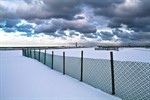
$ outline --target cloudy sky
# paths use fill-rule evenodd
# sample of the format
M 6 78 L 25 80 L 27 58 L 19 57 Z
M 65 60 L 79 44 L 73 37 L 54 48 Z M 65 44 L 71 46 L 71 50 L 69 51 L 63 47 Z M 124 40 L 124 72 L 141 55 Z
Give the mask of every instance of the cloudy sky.
M 150 0 L 0 0 L 0 46 L 20 46 L 43 45 L 74 45 L 76 41 L 81 45 L 89 45 L 114 44 L 118 45 L 131 43 L 132 44 L 140 44 L 147 45 L 150 41 Z

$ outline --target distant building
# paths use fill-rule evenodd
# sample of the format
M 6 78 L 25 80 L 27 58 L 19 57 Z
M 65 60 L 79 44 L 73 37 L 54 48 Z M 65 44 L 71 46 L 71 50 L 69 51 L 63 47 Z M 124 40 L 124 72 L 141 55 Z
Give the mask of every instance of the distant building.
M 131 46 L 130 42 L 128 46 L 130 47 Z
M 76 48 L 78 45 L 76 41 L 76 43 Z

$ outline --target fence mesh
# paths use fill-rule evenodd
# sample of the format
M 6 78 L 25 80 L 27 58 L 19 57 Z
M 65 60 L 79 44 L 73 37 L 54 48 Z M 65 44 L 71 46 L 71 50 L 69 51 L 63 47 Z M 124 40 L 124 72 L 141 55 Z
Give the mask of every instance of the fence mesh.
M 51 68 L 52 66 L 52 55 L 50 54 L 46 54 L 46 65 Z
M 45 53 L 41 52 L 40 53 L 40 62 L 44 64 L 44 61 Z
M 127 100 L 148 100 L 150 97 L 150 84 L 149 86 L 150 80 L 150 63 L 137 62 L 123 61 L 114 61 L 115 79 L 116 96 L 120 97 Z
M 39 61 L 39 51 L 35 51 L 35 59 Z
M 25 51 L 25 55 L 28 57 L 29 56 L 27 48 Z
M 70 57 L 66 57 L 65 60 L 65 67 L 66 71 L 65 69 L 66 74 L 70 76 L 79 80 L 80 80 L 81 66 L 81 62 L 80 58 Z
M 63 63 L 63 57 L 62 56 L 54 55 L 54 56 L 53 69 L 57 71 L 62 72 L 63 69 L 63 65 L 62 67 Z
M 149 100 L 150 96 L 150 84 L 149 86 L 150 80 L 150 63 L 143 62 L 123 61 L 114 61 L 114 70 L 115 90 L 115 96 L 117 96 L 123 99 L 128 100 Z M 110 60 L 100 59 L 92 59 L 84 58 L 83 61 L 83 82 L 84 82 L 110 94 L 112 93 L 112 88 L 111 69 L 111 65 Z M 71 57 L 65 57 L 65 73 L 70 76 L 79 80 L 80 80 L 81 74 L 81 58 Z M 60 72 L 63 72 L 63 58 L 62 56 L 54 55 L 53 60 L 53 69 Z M 35 51 L 35 56 L 33 51 L 32 50 L 30 54 L 30 50 L 26 49 L 27 50 L 23 50 L 23 55 L 29 57 L 34 58 L 39 61 L 39 51 Z M 46 60 L 45 64 L 49 67 L 52 68 L 52 55 L 50 54 L 46 54 Z M 40 55 L 40 62 L 44 63 L 44 58 L 45 54 L 41 52 Z
M 101 59 L 102 60 L 96 59 L 87 59 L 87 58 L 83 60 L 83 82 L 84 82 L 91 85 L 104 91 L 111 94 L 112 90 L 111 92 L 111 73 L 110 62 L 109 60 L 105 60 Z
M 34 52 L 32 49 L 31 54 L 31 58 L 33 58 L 34 60 L 34 55 L 35 57 Z

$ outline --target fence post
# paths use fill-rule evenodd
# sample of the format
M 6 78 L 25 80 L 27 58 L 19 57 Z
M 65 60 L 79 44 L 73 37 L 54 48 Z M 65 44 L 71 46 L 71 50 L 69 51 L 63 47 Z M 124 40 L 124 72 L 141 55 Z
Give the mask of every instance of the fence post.
M 28 55 L 28 51 L 26 47 L 26 58 Z
M 24 48 L 22 48 L 22 54 L 24 57 Z
M 39 50 L 39 63 L 40 61 L 40 48 Z
M 27 47 L 26 49 L 26 58 L 28 56 Z
M 28 47 L 28 57 L 30 57 L 30 52 Z
M 45 49 L 44 60 L 44 64 L 46 64 L 46 47 Z
M 83 79 L 83 51 L 81 51 L 81 75 L 80 80 L 82 83 Z
M 28 57 L 30 57 L 30 48 L 28 48 Z
M 34 49 L 34 59 L 36 59 L 35 48 Z
M 30 51 L 28 47 L 28 57 L 30 57 Z
M 52 51 L 52 65 L 51 69 L 53 69 L 53 65 L 54 57 L 54 51 Z
M 24 50 L 24 55 L 26 58 L 26 47 Z
M 115 93 L 115 85 L 114 74 L 114 70 L 113 57 L 113 52 L 110 52 L 110 57 L 111 69 L 111 73 L 112 85 L 112 95 L 116 94 Z
M 65 75 L 65 52 L 63 52 L 63 75 Z

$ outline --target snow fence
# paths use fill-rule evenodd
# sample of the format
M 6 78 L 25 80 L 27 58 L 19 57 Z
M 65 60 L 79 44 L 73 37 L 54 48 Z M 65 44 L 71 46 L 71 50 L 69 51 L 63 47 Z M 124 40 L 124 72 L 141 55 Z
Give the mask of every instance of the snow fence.
M 37 60 L 51 68 L 57 71 L 62 72 L 65 76 L 65 74 L 70 76 L 80 81 L 82 81 L 92 86 L 110 94 L 114 95 L 126 100 L 148 100 L 150 97 L 149 92 L 150 94 L 150 88 L 149 84 L 150 80 L 150 73 L 149 75 L 150 69 L 150 63 L 141 62 L 121 61 L 117 61 L 113 60 L 113 54 L 111 51 L 110 56 L 110 60 L 102 59 L 95 59 L 83 58 L 83 51 L 81 54 L 81 58 L 73 57 L 66 57 L 64 52 L 62 56 L 54 55 L 53 51 L 52 54 L 47 54 L 45 49 L 44 53 L 39 50 L 23 49 L 22 54 L 23 52 L 23 56 L 29 57 Z

